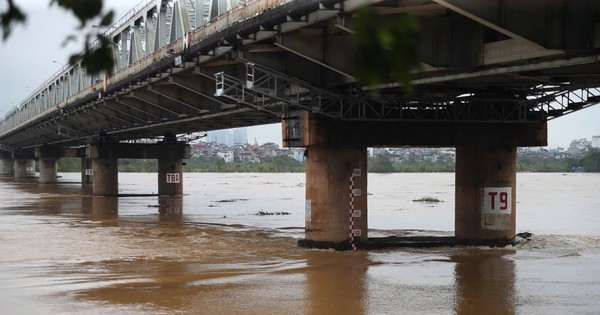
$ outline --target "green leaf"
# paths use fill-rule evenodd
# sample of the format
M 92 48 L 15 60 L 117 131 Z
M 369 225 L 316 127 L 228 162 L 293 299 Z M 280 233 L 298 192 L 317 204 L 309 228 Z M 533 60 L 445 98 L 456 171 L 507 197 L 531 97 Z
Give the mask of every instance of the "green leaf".
M 19 7 L 14 4 L 12 0 L 8 0 L 8 7 L 5 12 L 0 12 L 0 29 L 2 29 L 2 34 L 3 40 L 6 40 L 10 35 L 12 28 L 15 24 L 24 24 L 26 20 L 26 17 Z
M 410 15 L 385 16 L 377 14 L 373 9 L 367 7 L 360 10 L 357 15 L 354 43 L 354 58 L 357 75 L 360 80 L 369 85 L 373 86 L 384 83 L 395 82 L 400 82 L 408 93 L 412 91 L 412 85 L 410 79 L 412 71 L 420 67 L 419 57 L 420 39 L 418 20 Z
M 99 26 L 103 27 L 107 27 L 111 25 L 112 25 L 114 16 L 114 11 L 111 10 L 106 14 L 103 16 Z
M 63 47 L 68 45 L 71 42 L 76 42 L 77 39 L 75 35 L 70 35 L 66 37 L 62 44 Z
M 93 49 L 87 43 L 84 51 L 82 53 L 73 55 L 70 58 L 70 64 L 75 65 L 80 63 L 83 68 L 85 68 L 88 74 L 94 74 L 105 73 L 108 75 L 112 74 L 114 63 L 112 44 L 110 40 L 102 35 L 98 35 L 99 46 Z
M 101 13 L 103 4 L 103 0 L 52 0 L 51 4 L 55 3 L 59 6 L 67 10 L 72 11 L 74 15 L 78 18 L 82 27 L 90 20 L 96 17 Z

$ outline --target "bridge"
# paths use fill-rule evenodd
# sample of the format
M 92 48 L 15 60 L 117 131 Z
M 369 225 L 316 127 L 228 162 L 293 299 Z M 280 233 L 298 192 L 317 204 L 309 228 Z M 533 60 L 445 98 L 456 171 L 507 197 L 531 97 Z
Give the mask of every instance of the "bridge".
M 145 0 L 104 32 L 111 40 L 116 63 L 112 75 L 89 75 L 81 65 L 66 65 L 0 120 L 0 174 L 26 177 L 33 158 L 39 161 L 40 183 L 56 182 L 56 160 L 64 156 L 82 157 L 82 181 L 93 185 L 93 195 L 117 195 L 118 189 L 117 158 L 158 158 L 159 195 L 182 194 L 182 160 L 190 155 L 186 142 L 193 133 L 219 129 L 282 122 L 283 146 L 306 148 L 306 246 L 329 246 L 367 241 L 367 146 L 448 146 L 457 148 L 455 235 L 460 240 L 512 240 L 516 233 L 516 147 L 547 145 L 547 121 L 600 103 L 600 3 L 583 0 L 484 1 L 468 0 Z M 373 87 L 360 81 L 353 55 L 358 20 L 366 6 L 383 18 L 413 16 L 419 22 L 422 41 L 417 54 L 421 67 L 410 74 L 413 90 L 409 93 L 397 79 Z

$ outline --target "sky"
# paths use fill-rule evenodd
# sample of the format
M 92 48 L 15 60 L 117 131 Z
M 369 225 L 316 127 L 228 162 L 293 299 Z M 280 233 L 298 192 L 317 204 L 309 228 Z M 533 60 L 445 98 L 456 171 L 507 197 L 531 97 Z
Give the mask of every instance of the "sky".
M 1 116 L 20 103 L 39 86 L 61 68 L 67 62 L 69 55 L 82 49 L 83 45 L 82 41 L 63 46 L 63 41 L 68 35 L 76 34 L 77 21 L 71 15 L 56 7 L 49 7 L 50 0 L 16 0 L 28 16 L 27 25 L 17 27 L 9 39 L 0 43 L 0 112 Z M 591 140 L 592 135 L 600 135 L 600 104 L 553 120 L 548 123 L 548 143 L 550 148 L 561 147 L 567 148 L 572 140 L 585 138 Z M 279 123 L 270 125 L 250 127 L 248 131 L 248 139 L 250 143 L 258 142 L 259 144 L 270 142 L 281 144 L 281 127 Z M 124 15 L 138 4 L 141 0 L 105 0 L 105 8 L 115 9 L 117 19 Z M 0 0 L 0 5 L 4 5 L 5 1 Z

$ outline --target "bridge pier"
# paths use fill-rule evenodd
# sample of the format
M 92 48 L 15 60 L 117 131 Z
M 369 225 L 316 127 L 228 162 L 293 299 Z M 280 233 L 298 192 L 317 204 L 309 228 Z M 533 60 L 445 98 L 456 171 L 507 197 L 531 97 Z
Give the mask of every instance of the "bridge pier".
M 508 147 L 458 146 L 456 150 L 455 203 L 455 237 L 459 239 L 472 240 L 513 240 L 516 232 L 516 147 Z
M 287 115 L 282 124 L 285 144 L 289 146 L 303 146 L 307 149 L 306 174 L 306 239 L 299 242 L 300 246 L 324 248 L 350 248 L 350 211 L 361 210 L 360 217 L 352 217 L 354 228 L 361 231 L 354 234 L 356 243 L 367 241 L 367 169 L 366 146 L 382 146 L 387 147 L 402 146 L 457 147 L 456 173 L 455 238 L 468 241 L 504 242 L 515 238 L 516 227 L 516 147 L 521 146 L 538 146 L 547 144 L 547 125 L 542 122 L 519 122 L 505 123 L 483 122 L 443 122 L 429 123 L 425 122 L 363 121 L 336 121 L 301 112 L 294 112 Z M 355 196 L 353 209 L 350 205 L 349 182 L 351 174 L 361 174 L 354 178 L 354 188 L 360 189 L 360 196 Z
M 82 156 L 81 161 L 81 178 L 82 184 L 92 184 L 93 182 L 93 160 Z
M 0 176 L 12 176 L 13 174 L 14 161 L 13 161 L 11 153 L 6 151 L 0 151 Z
M 95 158 L 92 162 L 92 168 L 94 176 L 93 185 L 93 195 L 98 196 L 114 196 L 118 195 L 118 158 L 106 157 L 104 158 Z
M 306 148 L 307 152 L 306 167 L 306 238 L 314 245 L 325 246 L 329 244 L 335 247 L 338 243 L 347 242 L 351 239 L 350 232 L 355 242 L 367 241 L 367 146 L 343 146 L 311 145 Z
M 6 159 L 2 158 L 4 159 L 0 159 L 0 176 L 9 176 L 13 175 L 13 167 L 14 161 L 11 159 Z
M 55 183 L 57 180 L 57 158 L 48 157 L 46 158 L 39 158 L 39 183 Z
M 183 195 L 183 164 L 182 159 L 158 159 L 158 195 Z
M 179 195 L 183 194 L 182 166 L 183 167 L 182 159 L 189 158 L 190 154 L 190 149 L 188 145 L 183 143 L 169 141 L 155 144 L 135 144 L 108 142 L 96 143 L 90 145 L 88 154 L 87 156 L 92 159 L 93 195 L 98 196 L 114 196 L 118 195 L 118 158 L 143 159 L 158 159 L 158 191 L 159 195 Z
M 15 179 L 18 179 L 35 176 L 35 160 L 31 158 L 26 158 L 18 157 L 14 159 L 14 175 Z
M 65 148 L 48 146 L 37 147 L 35 153 L 36 157 L 39 163 L 39 183 L 55 183 L 57 180 L 57 164 L 58 160 L 62 157 L 71 157 L 78 156 L 78 153 L 76 149 Z

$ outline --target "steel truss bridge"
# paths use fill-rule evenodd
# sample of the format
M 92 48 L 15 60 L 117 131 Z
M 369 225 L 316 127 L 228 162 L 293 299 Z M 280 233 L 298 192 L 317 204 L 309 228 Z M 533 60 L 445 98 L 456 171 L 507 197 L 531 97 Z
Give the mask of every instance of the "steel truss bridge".
M 114 75 L 89 76 L 80 65 L 65 66 L 0 120 L 0 150 L 29 150 L 42 145 L 80 146 L 103 136 L 125 141 L 175 135 L 186 135 L 202 131 L 279 122 L 299 111 L 306 111 L 334 120 L 357 121 L 436 122 L 486 122 L 503 123 L 548 121 L 600 102 L 600 2 L 579 0 L 534 0 L 525 2 L 516 0 L 321 0 L 145 0 L 104 33 L 112 39 L 115 62 Z M 357 10 L 366 6 L 385 16 L 409 14 L 419 19 L 423 41 L 420 52 L 421 70 L 412 73 L 413 93 L 406 93 L 400 84 L 392 82 L 373 88 L 358 81 L 352 57 Z

